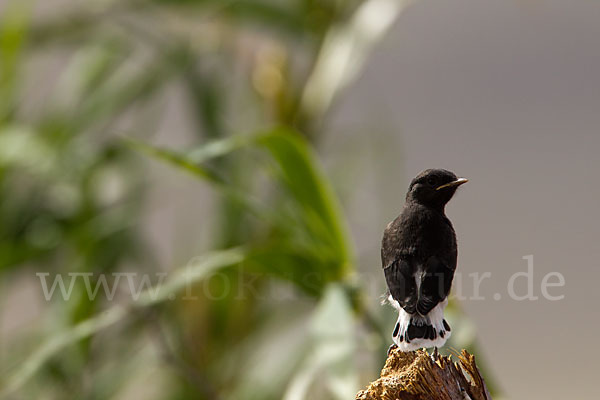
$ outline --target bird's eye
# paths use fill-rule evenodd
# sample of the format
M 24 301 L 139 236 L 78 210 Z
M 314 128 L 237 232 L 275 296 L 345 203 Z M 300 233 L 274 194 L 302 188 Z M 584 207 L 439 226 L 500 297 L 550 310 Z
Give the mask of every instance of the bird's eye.
M 437 179 L 434 177 L 430 177 L 427 179 L 427 183 L 432 186 L 437 184 Z

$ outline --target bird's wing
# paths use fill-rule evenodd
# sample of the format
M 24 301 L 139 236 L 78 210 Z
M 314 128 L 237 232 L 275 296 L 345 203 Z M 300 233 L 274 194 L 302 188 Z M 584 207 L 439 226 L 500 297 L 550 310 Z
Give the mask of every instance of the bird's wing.
M 445 300 L 450 291 L 456 263 L 451 260 L 445 260 L 436 256 L 432 256 L 427 261 L 424 267 L 424 272 L 420 279 L 421 279 L 418 292 L 418 299 L 416 307 L 418 312 L 422 315 L 426 315 L 439 303 Z
M 384 270 L 387 285 L 393 299 L 396 300 L 405 311 L 410 314 L 414 314 L 416 310 L 418 298 L 417 293 L 417 288 L 415 278 L 413 275 L 413 271 L 410 265 L 406 260 L 400 259 L 396 259 L 387 266 Z

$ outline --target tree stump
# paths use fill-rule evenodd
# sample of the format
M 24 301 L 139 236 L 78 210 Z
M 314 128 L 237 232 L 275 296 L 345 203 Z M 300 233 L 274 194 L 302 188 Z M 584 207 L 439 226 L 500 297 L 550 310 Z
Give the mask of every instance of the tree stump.
M 359 392 L 355 400 L 492 400 L 475 362 L 475 357 L 464 350 L 458 357 L 458 362 L 453 362 L 449 356 L 440 356 L 436 349 L 432 354 L 428 354 L 424 349 L 405 353 L 395 348 L 389 354 L 379 379 L 371 383 L 367 389 Z

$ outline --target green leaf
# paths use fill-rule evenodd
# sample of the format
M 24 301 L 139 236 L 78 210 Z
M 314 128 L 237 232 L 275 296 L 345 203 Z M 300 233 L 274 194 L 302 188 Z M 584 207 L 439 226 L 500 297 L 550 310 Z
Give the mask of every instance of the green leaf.
M 223 193 L 244 205 L 248 211 L 270 223 L 279 231 L 286 232 L 295 240 L 295 244 L 322 261 L 328 281 L 342 279 L 350 273 L 353 260 L 353 250 L 348 237 L 346 224 L 337 198 L 309 145 L 302 137 L 294 132 L 283 129 L 277 129 L 270 132 L 247 136 L 235 136 L 210 142 L 186 153 L 182 153 L 158 148 L 132 140 L 129 141 L 134 147 L 153 157 L 161 160 L 190 173 L 210 183 Z M 276 167 L 276 180 L 288 193 L 284 206 L 292 205 L 300 214 L 293 220 L 285 210 L 268 210 L 257 201 L 252 199 L 251 194 L 236 187 L 218 175 L 206 165 L 207 161 L 224 156 L 238 149 L 256 147 L 267 150 Z
M 330 184 L 306 141 L 296 134 L 281 128 L 271 133 L 262 135 L 257 138 L 257 143 L 269 150 L 274 159 L 280 168 L 282 182 L 293 196 L 294 200 L 304 209 L 306 220 L 320 237 L 324 238 L 337 254 L 341 275 L 347 272 L 352 262 L 352 251 L 340 205 Z
M 312 349 L 289 386 L 283 398 L 285 400 L 301 400 L 309 398 L 310 387 L 317 377 L 322 376 L 333 398 L 341 400 L 353 398 L 358 390 L 358 379 L 353 364 L 355 348 L 355 327 L 351 305 L 342 287 L 336 284 L 330 284 L 327 289 L 324 296 L 315 311 L 311 326 Z
M 15 105 L 15 91 L 17 83 L 19 68 L 19 64 L 29 28 L 30 14 L 31 3 L 27 1 L 10 1 L 4 7 L 0 21 L 0 121 L 2 121 Z
M 186 154 L 153 146 L 137 140 L 125 137 L 124 142 L 133 148 L 153 158 L 166 163 L 205 181 L 210 184 L 231 201 L 242 206 L 250 213 L 266 221 L 270 221 L 274 224 L 277 217 L 273 213 L 261 206 L 259 202 L 248 193 L 228 182 L 211 168 L 201 164 L 214 158 L 223 156 L 240 147 L 247 142 L 244 138 L 238 137 L 233 137 L 214 141 L 191 151 Z
M 280 230 L 289 232 L 298 239 L 305 241 L 305 250 L 312 248 L 312 255 L 329 262 L 334 270 L 331 279 L 339 279 L 349 274 L 352 263 L 353 251 L 348 237 L 346 224 L 337 198 L 309 145 L 302 137 L 294 132 L 283 129 L 277 129 L 270 132 L 247 136 L 235 136 L 210 142 L 186 153 L 157 148 L 134 140 L 129 140 L 130 144 L 147 154 L 188 172 L 212 184 L 221 191 L 246 206 L 249 211 L 264 218 Z M 300 217 L 292 221 L 282 209 L 269 212 L 259 205 L 258 201 L 251 200 L 251 194 L 236 187 L 218 175 L 206 165 L 207 161 L 224 156 L 236 150 L 251 147 L 257 147 L 267 150 L 275 164 L 277 182 L 288 192 L 287 203 L 292 204 L 300 213 Z
M 272 246 L 251 250 L 248 255 L 248 260 L 244 267 L 246 271 L 258 274 L 266 274 L 269 276 L 292 283 L 305 293 L 311 296 L 317 297 L 322 294 L 324 286 L 333 279 L 324 271 L 321 264 L 315 261 L 315 259 L 308 253 L 292 247 L 287 242 L 283 241 L 274 243 Z
M 268 225 L 275 234 L 273 239 L 253 250 L 251 260 L 254 271 L 291 281 L 308 294 L 319 296 L 328 282 L 343 280 L 352 272 L 353 254 L 342 213 L 336 195 L 307 142 L 297 133 L 281 129 L 277 129 L 270 132 L 253 135 L 236 136 L 212 141 L 185 153 L 158 148 L 132 140 L 128 143 L 147 154 L 205 180 L 222 193 L 235 201 Z M 258 166 L 275 168 L 275 182 L 285 190 L 283 199 L 272 209 L 266 201 L 256 200 L 250 190 L 240 188 L 217 175 L 207 166 L 209 161 L 225 156 L 239 149 L 259 148 L 267 151 L 271 163 Z
M 344 24 L 333 26 L 326 35 L 312 71 L 305 86 L 301 101 L 303 112 L 314 118 L 319 118 L 329 109 L 335 97 L 359 75 L 368 58 L 369 53 L 387 32 L 400 14 L 413 0 L 367 0 L 362 3 L 348 21 Z
M 170 150 L 152 146 L 140 141 L 130 138 L 124 138 L 125 142 L 134 148 L 153 158 L 160 160 L 214 184 L 220 185 L 225 184 L 224 179 L 219 176 L 213 171 L 208 168 L 201 165 L 200 162 L 210 157 L 198 155 L 195 157 L 201 161 L 196 161 L 188 156 Z M 228 146 L 216 146 L 222 148 Z M 215 156 L 214 151 L 211 156 Z M 205 151 L 210 152 L 210 150 Z

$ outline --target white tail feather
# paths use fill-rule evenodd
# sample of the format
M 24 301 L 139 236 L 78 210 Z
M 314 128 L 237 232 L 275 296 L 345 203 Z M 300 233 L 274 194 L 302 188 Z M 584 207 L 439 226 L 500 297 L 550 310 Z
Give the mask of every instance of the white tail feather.
M 448 303 L 446 299 L 435 307 L 425 316 L 416 315 L 412 315 L 406 312 L 390 295 L 387 299 L 393 307 L 397 309 L 399 313 L 393 336 L 393 340 L 400 350 L 404 352 L 413 351 L 420 348 L 439 347 L 443 346 L 451 335 L 450 331 L 444 324 L 444 316 L 443 312 Z M 431 339 L 419 338 L 407 339 L 406 333 L 411 323 L 411 319 L 416 326 L 429 325 L 435 330 L 435 338 Z

